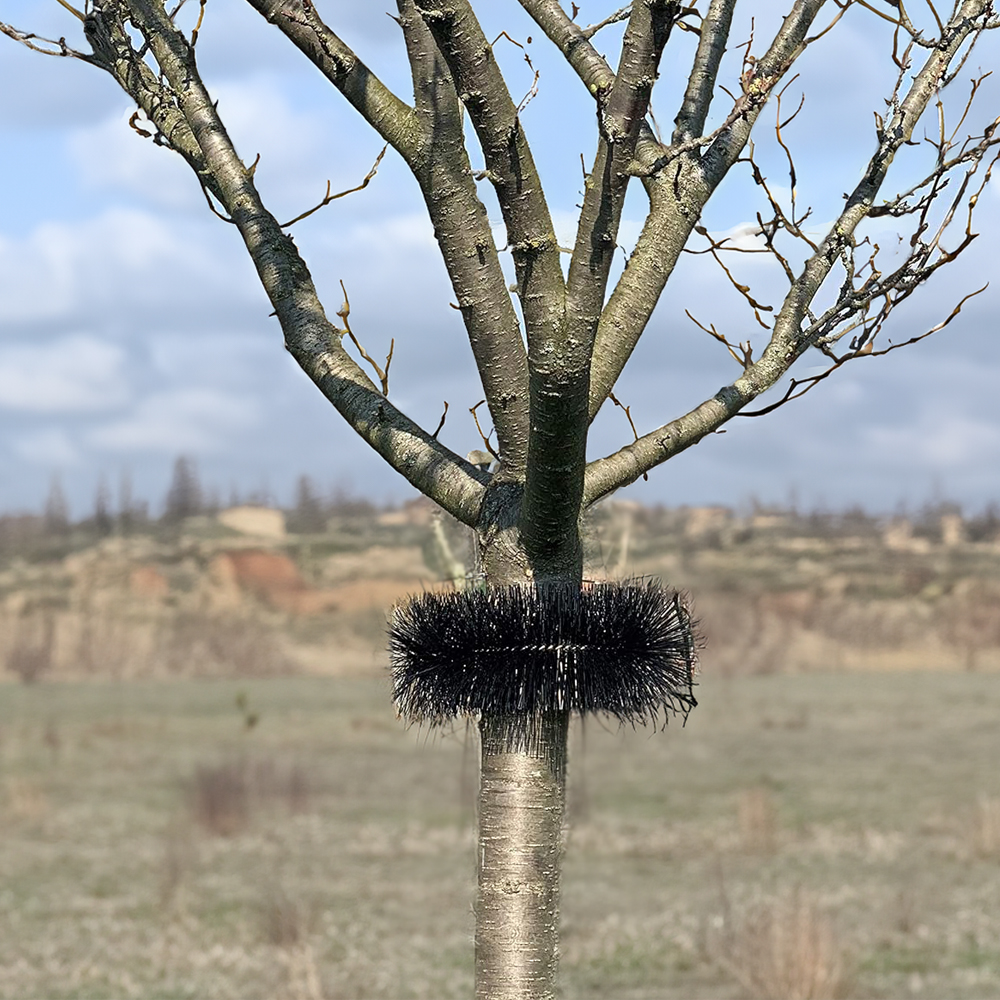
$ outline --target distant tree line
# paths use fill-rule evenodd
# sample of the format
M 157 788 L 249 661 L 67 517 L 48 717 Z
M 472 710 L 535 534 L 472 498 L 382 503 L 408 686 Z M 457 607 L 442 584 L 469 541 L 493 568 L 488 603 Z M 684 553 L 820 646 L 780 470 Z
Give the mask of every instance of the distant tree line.
M 41 512 L 0 514 L 0 556 L 31 554 L 44 557 L 62 550 L 74 539 L 84 544 L 114 535 L 124 536 L 175 530 L 191 517 L 214 516 L 224 507 L 251 505 L 278 507 L 278 502 L 266 485 L 244 492 L 234 485 L 229 491 L 226 502 L 222 503 L 218 490 L 204 486 L 196 462 L 189 457 L 180 456 L 175 459 L 169 484 L 160 507 L 162 512 L 157 518 L 151 514 L 149 501 L 135 497 L 131 475 L 123 471 L 115 492 L 104 472 L 98 478 L 91 511 L 74 520 L 60 477 L 54 475 Z M 378 506 L 365 499 L 355 497 L 340 487 L 326 492 L 309 475 L 300 475 L 297 480 L 291 505 L 284 507 L 289 530 L 296 533 L 319 533 L 325 531 L 331 517 L 373 515 Z
M 245 492 L 231 486 L 224 504 L 217 489 L 204 487 L 195 460 L 181 455 L 174 460 L 171 478 L 157 517 L 151 515 L 149 502 L 135 497 L 130 473 L 122 472 L 115 496 L 106 474 L 99 475 L 90 512 L 74 521 L 60 478 L 54 476 L 41 513 L 0 514 L 0 557 L 28 554 L 44 557 L 65 549 L 71 540 L 83 545 L 114 535 L 123 536 L 176 531 L 188 518 L 214 516 L 221 508 L 248 505 L 279 507 L 279 503 L 266 485 Z M 840 510 L 818 509 L 802 511 L 795 500 L 772 506 L 753 499 L 739 511 L 729 511 L 729 540 L 736 543 L 764 533 L 833 539 L 847 537 L 880 538 L 889 520 L 907 519 L 914 537 L 940 542 L 942 518 L 962 514 L 961 506 L 951 501 L 935 500 L 912 510 L 901 507 L 892 515 L 874 514 L 857 505 Z M 304 474 L 297 478 L 290 504 L 283 506 L 289 531 L 296 534 L 318 534 L 324 532 L 332 518 L 373 517 L 380 508 L 372 501 L 354 496 L 340 487 L 325 492 L 311 476 Z M 637 511 L 638 523 L 654 534 L 682 533 L 690 509 L 649 506 Z M 972 543 L 1000 538 L 1000 506 L 992 503 L 963 521 L 963 537 Z M 705 537 L 698 544 L 711 544 L 711 538 Z M 770 529 L 760 526 L 772 521 Z

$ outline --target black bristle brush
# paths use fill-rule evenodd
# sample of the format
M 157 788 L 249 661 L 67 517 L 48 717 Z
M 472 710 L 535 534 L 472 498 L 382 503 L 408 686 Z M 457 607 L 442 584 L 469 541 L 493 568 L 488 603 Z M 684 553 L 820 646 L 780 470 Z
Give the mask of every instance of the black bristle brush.
M 697 704 L 693 691 L 698 641 L 695 625 L 681 595 L 653 581 L 601 582 L 582 590 L 570 587 L 533 588 L 513 586 L 448 593 L 426 593 L 395 608 L 389 631 L 394 700 L 401 716 L 413 722 L 438 723 L 459 715 L 488 715 L 526 719 L 548 711 L 607 714 L 626 724 L 654 722 L 675 712 L 685 715 Z

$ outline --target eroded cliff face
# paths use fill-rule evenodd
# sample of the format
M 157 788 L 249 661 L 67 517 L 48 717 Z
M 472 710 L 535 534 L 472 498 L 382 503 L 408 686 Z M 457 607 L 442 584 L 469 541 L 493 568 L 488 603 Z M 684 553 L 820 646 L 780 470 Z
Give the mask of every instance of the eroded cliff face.
M 436 584 L 416 545 L 374 546 L 354 552 L 321 554 L 249 539 L 183 540 L 171 544 L 140 537 L 108 540 L 65 557 L 31 565 L 14 559 L 0 574 L 0 660 L 8 673 L 29 681 L 46 676 L 134 676 L 261 675 L 301 672 L 342 673 L 384 667 L 382 632 L 387 611 L 399 597 Z
M 195 523 L 171 538 L 114 537 L 32 559 L 14 555 L 0 562 L 0 663 L 5 677 L 259 676 L 300 672 L 330 674 L 380 671 L 386 667 L 384 625 L 394 603 L 409 594 L 455 585 L 457 565 L 476 575 L 469 534 L 455 523 L 436 521 L 422 508 L 330 524 L 325 532 L 266 539 Z M 651 575 L 690 592 L 707 641 L 701 664 L 706 672 L 731 674 L 841 669 L 999 669 L 1000 659 L 1000 543 L 951 515 L 933 527 L 869 518 L 813 520 L 778 513 L 739 517 L 722 507 L 656 511 L 621 501 L 601 507 L 587 526 L 588 579 Z

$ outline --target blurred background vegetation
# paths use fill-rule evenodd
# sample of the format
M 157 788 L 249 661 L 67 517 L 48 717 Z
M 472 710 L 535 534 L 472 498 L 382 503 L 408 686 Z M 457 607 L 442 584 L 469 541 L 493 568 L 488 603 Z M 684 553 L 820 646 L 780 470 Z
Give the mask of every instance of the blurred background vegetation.
M 180 458 L 156 515 L 123 484 L 99 487 L 92 512 L 74 520 L 55 481 L 44 511 L 0 516 L 0 997 L 217 997 L 264 998 L 459 997 L 471 991 L 475 731 L 413 731 L 393 718 L 383 628 L 393 603 L 408 594 L 476 579 L 468 531 L 419 500 L 393 508 L 322 491 L 304 476 L 284 510 L 265 494 L 220 499 L 202 488 L 195 465 Z M 593 720 L 574 725 L 566 851 L 563 964 L 567 996 L 641 998 L 983 997 L 1000 995 L 1000 613 L 1000 515 L 992 508 L 970 516 L 944 501 L 891 515 L 741 506 L 654 508 L 614 499 L 597 510 L 587 526 L 589 578 L 654 576 L 690 592 L 705 638 L 696 712 L 664 733 L 620 731 Z

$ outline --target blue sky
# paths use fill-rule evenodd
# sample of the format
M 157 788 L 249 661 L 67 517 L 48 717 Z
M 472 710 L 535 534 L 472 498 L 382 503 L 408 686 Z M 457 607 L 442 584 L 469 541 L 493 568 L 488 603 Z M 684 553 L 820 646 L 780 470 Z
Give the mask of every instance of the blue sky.
M 175 455 L 189 455 L 220 493 L 267 489 L 285 501 L 297 474 L 377 499 L 406 498 L 412 491 L 354 436 L 283 351 L 279 330 L 236 232 L 211 215 L 193 178 L 178 158 L 140 138 L 126 125 L 133 108 L 109 77 L 79 62 L 42 57 L 0 39 L 0 509 L 37 508 L 58 473 L 78 515 L 86 513 L 102 473 L 113 482 L 128 469 L 138 496 L 161 499 Z M 1000 345 L 996 339 L 997 288 L 970 302 L 949 329 L 914 348 L 850 365 L 802 400 L 764 418 L 736 421 L 629 491 L 644 502 L 737 504 L 749 498 L 832 507 L 858 502 L 879 510 L 943 495 L 974 509 L 1000 497 Z M 462 454 L 479 445 L 468 408 L 482 397 L 416 186 L 391 150 L 369 189 L 334 203 L 293 229 L 331 315 L 339 308 L 341 279 L 351 296 L 353 328 L 376 357 L 396 338 L 390 394 L 413 418 L 433 429 L 446 399 L 452 407 L 441 439 Z M 354 186 L 371 166 L 381 144 L 341 97 L 242 0 L 210 0 L 198 51 L 204 75 L 244 158 L 262 155 L 256 176 L 266 202 L 279 217 L 292 217 L 321 198 L 328 178 L 336 190 Z M 883 110 L 894 79 L 882 23 L 857 9 L 806 55 L 786 101 L 793 105 L 804 90 L 806 107 L 786 135 L 797 157 L 799 203 L 813 206 L 817 232 L 831 219 L 873 148 L 872 112 Z M 618 390 L 642 433 L 694 406 L 738 374 L 732 360 L 685 317 L 684 310 L 740 339 L 763 343 L 764 335 L 708 257 L 684 257 Z M 490 1 L 488 30 L 531 42 L 541 89 L 524 114 L 561 238 L 570 243 L 581 181 L 579 154 L 594 155 L 593 108 L 589 97 L 514 4 Z M 998 256 L 998 195 L 989 188 L 980 203 L 977 243 L 901 309 L 889 335 L 901 340 L 943 319 L 962 296 L 990 280 Z M 396 26 L 379 4 L 321 0 L 319 11 L 393 87 L 405 96 L 407 75 Z M 78 25 L 54 0 L 2 0 L 0 19 L 51 37 L 79 38 Z M 730 232 L 753 221 L 760 198 L 742 172 L 722 189 L 703 219 L 712 232 Z M 690 36 L 670 43 L 654 108 L 661 125 L 668 128 L 692 45 Z M 631 433 L 621 412 L 608 407 L 593 426 L 590 452 L 597 457 L 627 441 Z M 781 289 L 759 257 L 741 257 L 733 263 L 761 296 L 773 299 Z M 787 193 L 787 175 L 767 129 L 761 127 L 757 150 L 770 180 Z M 497 46 L 513 92 L 527 92 L 532 76 L 514 45 Z M 977 129 L 1000 114 L 998 89 L 988 81 L 969 121 Z M 758 53 L 784 7 L 753 3 Z M 636 185 L 620 240 L 627 250 L 642 224 L 643 195 Z M 997 41 L 989 38 L 967 63 L 962 79 L 996 63 Z M 581 20 L 600 20 L 615 4 L 581 3 Z M 927 151 L 915 148 L 899 177 L 913 177 Z M 872 223 L 872 236 L 888 247 L 888 226 Z M 611 56 L 617 39 L 612 30 L 597 37 Z M 740 42 L 749 32 L 748 18 L 733 33 Z M 735 54 L 727 67 L 731 85 L 739 68 Z

